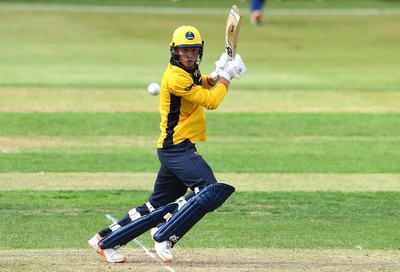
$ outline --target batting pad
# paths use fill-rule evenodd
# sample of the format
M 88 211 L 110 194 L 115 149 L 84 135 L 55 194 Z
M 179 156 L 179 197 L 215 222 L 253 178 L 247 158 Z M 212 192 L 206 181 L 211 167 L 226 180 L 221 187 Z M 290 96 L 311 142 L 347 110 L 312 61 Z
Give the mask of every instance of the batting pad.
M 196 195 L 187 203 L 162 226 L 153 237 L 156 242 L 161 242 L 169 240 L 174 244 L 177 242 L 206 214 L 213 211 L 222 205 L 231 194 L 235 191 L 235 187 L 222 183 L 216 183 L 206 187 Z
M 171 214 L 177 209 L 178 205 L 177 203 L 171 203 L 155 210 L 149 214 L 145 216 L 141 217 L 130 223 L 118 229 L 103 239 L 99 242 L 99 246 L 103 249 L 112 248 L 117 248 L 126 244 L 142 234 L 148 230 L 154 227 L 160 223 L 165 222 L 164 216 L 165 216 L 169 213 Z

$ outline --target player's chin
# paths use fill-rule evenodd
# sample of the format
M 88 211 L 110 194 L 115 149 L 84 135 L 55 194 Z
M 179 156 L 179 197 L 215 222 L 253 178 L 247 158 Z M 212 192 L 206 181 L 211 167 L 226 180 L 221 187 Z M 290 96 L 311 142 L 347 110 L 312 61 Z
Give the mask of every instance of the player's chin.
M 195 62 L 193 61 L 185 61 L 187 62 L 183 62 L 184 66 L 189 69 L 195 68 L 194 67 Z

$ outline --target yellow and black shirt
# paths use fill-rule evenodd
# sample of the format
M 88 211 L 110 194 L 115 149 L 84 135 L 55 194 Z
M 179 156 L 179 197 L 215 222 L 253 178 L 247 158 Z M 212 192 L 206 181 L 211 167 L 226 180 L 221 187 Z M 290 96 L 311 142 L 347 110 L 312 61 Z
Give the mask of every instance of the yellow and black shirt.
M 166 148 L 180 143 L 187 139 L 194 143 L 206 140 L 206 121 L 204 109 L 213 110 L 217 108 L 224 98 L 228 90 L 224 84 L 218 83 L 212 91 L 209 90 L 214 87 L 208 83 L 207 76 L 202 75 L 197 64 L 194 69 L 189 70 L 180 67 L 172 58 L 163 76 L 160 91 L 159 109 L 161 116 L 161 121 L 160 125 L 161 133 L 157 145 L 158 148 Z

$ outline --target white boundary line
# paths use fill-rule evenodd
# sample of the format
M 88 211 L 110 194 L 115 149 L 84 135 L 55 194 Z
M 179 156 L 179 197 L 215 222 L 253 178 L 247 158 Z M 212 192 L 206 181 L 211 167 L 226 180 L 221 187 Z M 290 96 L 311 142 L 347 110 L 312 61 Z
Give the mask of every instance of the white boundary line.
M 171 267 L 167 265 L 161 260 L 152 253 L 143 245 L 141 241 L 137 239 L 133 239 L 133 241 L 143 249 L 148 256 L 149 256 L 154 260 L 160 264 L 167 270 L 171 272 L 175 272 Z
M 164 269 L 171 272 L 175 272 L 171 267 L 167 265 L 161 260 L 147 249 L 140 240 L 139 240 L 135 238 L 135 239 L 132 240 L 143 249 L 147 255 L 157 262 L 161 265 L 162 265 Z M 117 223 L 117 221 L 114 217 L 109 214 L 104 215 L 113 223 Z
M 210 15 L 225 15 L 229 9 L 221 8 L 189 8 L 149 7 L 130 7 L 108 6 L 67 5 L 55 4 L 44 4 L 0 3 L 0 10 L 24 10 L 47 11 L 59 11 L 82 12 L 116 13 L 155 14 L 187 14 Z M 286 9 L 273 8 L 265 10 L 266 14 L 272 15 L 289 16 L 331 16 L 346 15 L 350 16 L 361 15 L 374 15 L 400 15 L 400 8 L 377 8 L 343 9 Z M 249 10 L 243 9 L 243 14 L 249 14 Z

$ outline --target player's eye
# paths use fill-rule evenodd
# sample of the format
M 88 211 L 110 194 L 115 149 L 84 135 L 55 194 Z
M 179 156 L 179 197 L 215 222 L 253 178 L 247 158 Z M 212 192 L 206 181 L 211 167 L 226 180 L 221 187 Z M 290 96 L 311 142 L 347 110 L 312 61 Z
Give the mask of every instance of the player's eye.
M 184 48 L 183 53 L 186 54 L 199 54 L 200 50 L 199 48 Z
M 191 48 L 190 50 L 192 51 L 189 53 L 195 54 L 199 54 L 200 50 L 199 48 Z

